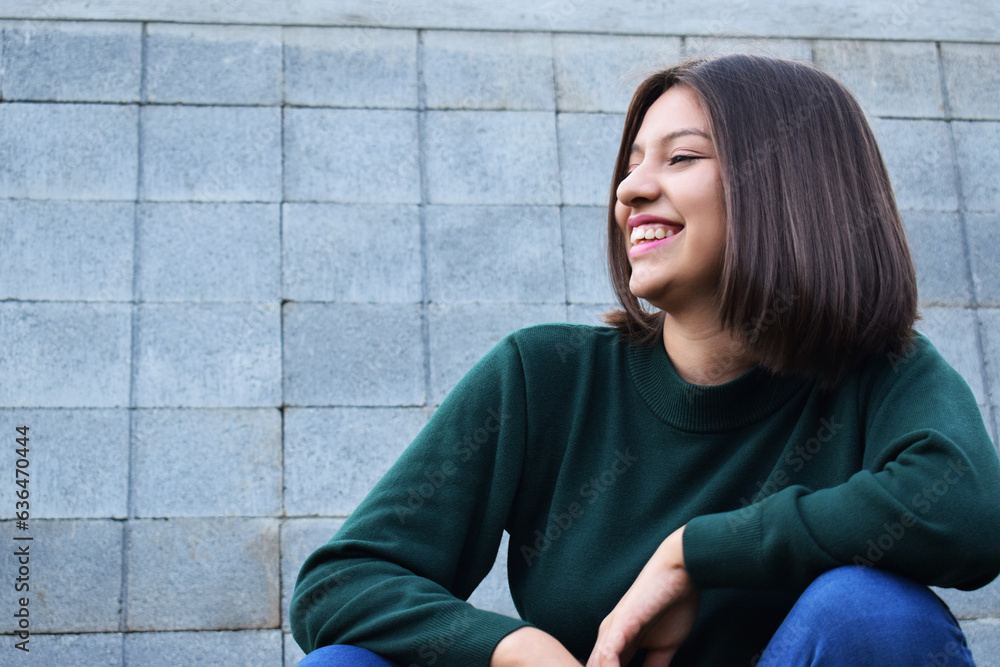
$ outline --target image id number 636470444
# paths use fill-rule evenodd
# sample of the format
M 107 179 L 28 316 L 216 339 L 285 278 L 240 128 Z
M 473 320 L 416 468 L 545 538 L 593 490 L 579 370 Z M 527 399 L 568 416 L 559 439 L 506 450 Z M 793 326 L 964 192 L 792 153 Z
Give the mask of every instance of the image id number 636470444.
M 15 648 L 29 653 L 30 623 L 29 599 L 30 583 L 30 545 L 33 538 L 29 533 L 30 506 L 29 497 L 30 468 L 28 426 L 24 425 L 16 427 L 15 448 L 15 518 L 14 553 L 16 570 L 15 574 L 14 589 L 18 595 L 13 616 L 16 620 L 17 628 L 13 635 Z

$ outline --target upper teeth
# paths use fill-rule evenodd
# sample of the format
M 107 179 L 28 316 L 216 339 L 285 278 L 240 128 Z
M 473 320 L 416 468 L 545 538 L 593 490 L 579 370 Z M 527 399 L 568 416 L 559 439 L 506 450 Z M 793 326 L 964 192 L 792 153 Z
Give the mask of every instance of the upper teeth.
M 672 236 L 676 233 L 673 229 L 666 228 L 661 226 L 640 226 L 633 229 L 631 236 L 631 244 L 636 244 L 646 240 L 661 239 Z

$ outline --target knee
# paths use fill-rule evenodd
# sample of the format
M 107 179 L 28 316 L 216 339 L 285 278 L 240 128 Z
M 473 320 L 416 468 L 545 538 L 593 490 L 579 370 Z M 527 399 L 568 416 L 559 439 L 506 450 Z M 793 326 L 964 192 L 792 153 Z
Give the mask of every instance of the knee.
M 890 572 L 859 566 L 845 566 L 826 572 L 815 580 L 800 597 L 772 640 L 761 664 L 790 664 L 969 665 L 973 664 L 960 628 L 945 604 L 927 587 Z M 947 662 L 937 661 L 941 655 L 947 656 Z M 789 661 L 788 655 L 798 656 Z M 821 654 L 825 660 L 816 660 Z
M 882 622 L 908 622 L 912 620 L 926 619 L 929 615 L 950 617 L 950 613 L 944 604 L 929 588 L 897 574 L 864 566 L 844 566 L 827 572 L 816 579 L 800 597 L 801 604 L 828 619 L 831 612 L 838 618 L 853 619 L 857 622 L 867 622 L 876 618 Z
M 303 660 L 299 662 L 297 667 L 396 667 L 395 664 L 368 650 L 350 645 L 329 645 L 317 649 L 309 653 Z

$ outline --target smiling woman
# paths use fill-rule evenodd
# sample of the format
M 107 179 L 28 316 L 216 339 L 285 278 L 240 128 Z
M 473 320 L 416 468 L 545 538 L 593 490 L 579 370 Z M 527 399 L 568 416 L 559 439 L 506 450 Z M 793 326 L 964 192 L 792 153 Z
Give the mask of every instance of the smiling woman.
M 735 55 L 729 58 L 683 64 L 648 77 L 637 89 L 627 116 L 610 198 L 609 231 L 618 229 L 634 195 L 640 207 L 669 206 L 675 196 L 664 192 L 654 205 L 632 182 L 644 136 L 658 128 L 669 145 L 661 141 L 657 155 L 681 164 L 662 166 L 659 181 L 665 184 L 684 180 L 671 177 L 699 156 L 711 163 L 724 208 L 725 234 L 713 251 L 722 253 L 720 273 L 711 296 L 722 326 L 737 337 L 733 345 L 752 348 L 752 354 L 774 372 L 807 374 L 831 388 L 854 366 L 873 354 L 905 354 L 916 315 L 916 282 L 904 230 L 881 154 L 861 108 L 843 85 L 817 68 L 798 62 Z M 635 274 L 643 270 L 627 250 L 628 239 L 612 233 L 608 247 L 612 281 L 624 310 L 610 319 L 621 330 L 645 342 L 658 338 L 673 313 L 668 307 L 649 313 L 639 305 Z M 675 135 L 682 119 L 705 135 Z M 779 308 L 780 301 L 793 301 L 794 308 Z M 666 117 L 661 110 L 669 103 L 674 107 Z M 677 143 L 684 137 L 690 147 L 685 150 Z M 777 321 L 762 325 L 765 316 Z M 645 178 L 642 187 L 653 187 Z
M 708 119 L 696 94 L 688 86 L 673 86 L 651 105 L 629 151 L 627 177 L 618 184 L 612 211 L 620 234 L 629 240 L 628 260 L 631 268 L 629 291 L 635 297 L 644 299 L 675 319 L 697 317 L 714 319 L 717 308 L 713 298 L 718 290 L 726 244 L 726 208 L 719 162 L 712 141 Z
M 885 167 L 860 107 L 840 83 L 810 65 L 751 55 L 685 62 L 650 76 L 638 87 L 629 109 L 612 180 L 608 214 L 608 258 L 620 308 L 607 315 L 608 326 L 545 324 L 514 331 L 482 358 L 448 396 L 419 435 L 331 541 L 304 562 L 290 607 L 293 636 L 309 654 L 302 665 L 571 666 L 857 665 L 875 667 L 973 663 L 956 620 L 927 585 L 976 589 L 1000 574 L 1000 465 L 969 386 L 912 325 L 917 315 L 914 271 Z M 473 608 L 465 601 L 490 568 L 503 531 L 509 532 L 508 575 L 519 619 Z

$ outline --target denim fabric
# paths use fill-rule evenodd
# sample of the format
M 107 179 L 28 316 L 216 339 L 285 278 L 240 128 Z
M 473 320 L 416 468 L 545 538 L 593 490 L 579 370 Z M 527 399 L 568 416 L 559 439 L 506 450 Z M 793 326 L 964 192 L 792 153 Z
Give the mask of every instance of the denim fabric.
M 848 566 L 829 571 L 817 578 L 800 597 L 770 641 L 757 667 L 832 667 L 836 666 L 869 667 L 953 667 L 975 665 L 958 623 L 945 604 L 927 587 L 886 571 L 860 566 Z
M 321 647 L 310 653 L 298 663 L 297 667 L 397 667 L 397 665 L 365 649 L 346 645 L 333 645 Z

